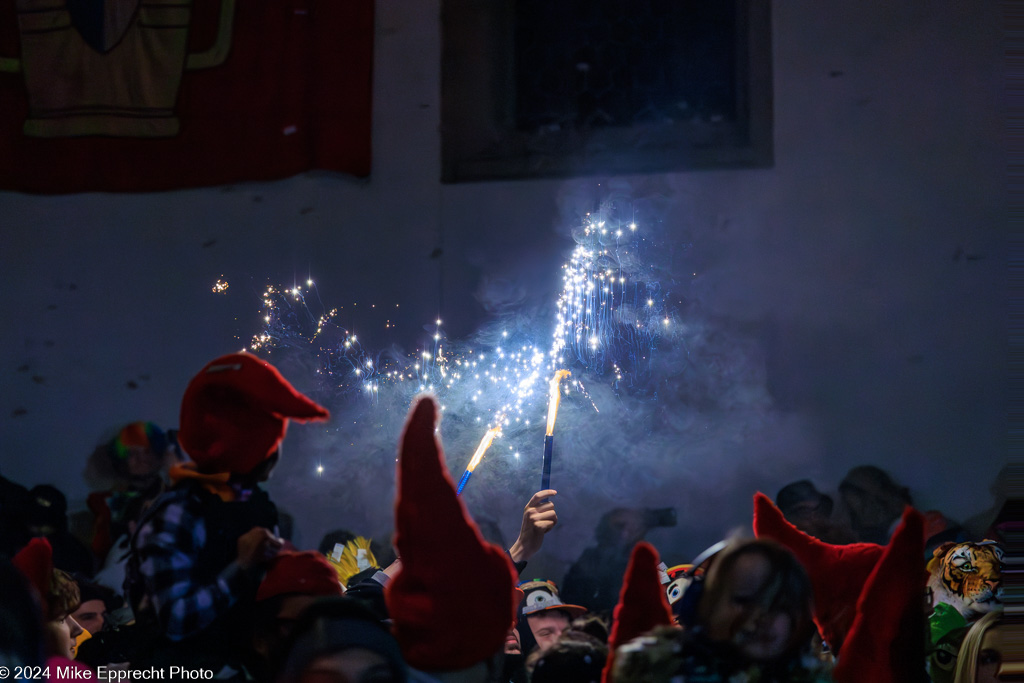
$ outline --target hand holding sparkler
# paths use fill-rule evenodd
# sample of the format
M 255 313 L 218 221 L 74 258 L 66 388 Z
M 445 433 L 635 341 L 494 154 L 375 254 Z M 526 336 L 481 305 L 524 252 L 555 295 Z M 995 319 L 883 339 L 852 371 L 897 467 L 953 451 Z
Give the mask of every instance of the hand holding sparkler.
M 547 489 L 535 493 L 525 507 L 519 536 L 510 549 L 509 554 L 515 563 L 527 561 L 535 555 L 541 548 L 545 534 L 552 530 L 557 523 L 557 515 L 553 503 L 550 499 L 558 493 L 552 489 Z
M 558 370 L 550 381 L 549 386 L 549 398 L 546 433 L 545 437 L 541 489 L 550 489 L 550 476 L 553 453 L 553 431 L 560 399 L 560 383 L 561 379 L 572 374 L 567 370 Z

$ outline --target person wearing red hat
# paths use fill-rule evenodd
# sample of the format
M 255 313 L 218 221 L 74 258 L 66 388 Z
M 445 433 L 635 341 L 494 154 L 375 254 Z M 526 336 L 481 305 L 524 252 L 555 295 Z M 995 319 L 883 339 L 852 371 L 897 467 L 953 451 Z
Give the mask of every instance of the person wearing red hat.
M 283 662 L 284 646 L 301 614 L 312 604 L 323 598 L 343 596 L 344 591 L 337 572 L 324 556 L 315 551 L 286 551 L 278 554 L 268 565 L 267 572 L 256 593 L 256 606 L 252 632 L 252 649 L 259 658 L 258 665 L 251 667 L 256 671 L 267 671 L 269 681 Z
M 44 631 L 45 669 L 54 668 L 50 680 L 90 679 L 95 674 L 88 667 L 74 660 L 76 653 L 76 639 L 85 632 L 71 615 L 81 601 L 77 584 L 70 575 L 54 567 L 52 548 L 47 538 L 35 537 L 12 558 L 11 563 L 28 581 L 33 598 L 43 622 Z M 19 626 L 27 629 L 32 627 L 26 623 Z
M 513 624 L 518 595 L 515 589 L 516 572 L 509 555 L 497 546 L 485 542 L 456 492 L 435 433 L 439 409 L 432 397 L 420 397 L 411 410 L 400 443 L 395 511 L 395 545 L 402 566 L 385 587 L 385 599 L 392 621 L 392 631 L 408 664 L 416 671 L 430 675 L 416 680 L 474 683 L 494 680 L 501 670 L 500 662 L 508 633 Z
M 762 493 L 754 495 L 754 532 L 760 538 L 770 538 L 784 545 L 795 554 L 809 574 L 814 596 L 814 618 L 823 637 L 837 658 L 834 679 L 839 682 L 910 683 L 927 680 L 925 669 L 925 636 L 924 603 L 926 574 L 922 561 L 925 544 L 925 516 L 907 505 L 888 545 L 861 543 L 842 546 L 827 544 L 802 532 L 785 520 L 780 510 Z
M 271 364 L 249 353 L 236 353 L 212 360 L 190 381 L 182 400 L 178 441 L 193 461 L 171 469 L 172 488 L 160 496 L 144 514 L 133 537 L 125 586 L 138 622 L 159 634 L 150 648 L 153 665 L 186 663 L 219 671 L 238 670 L 238 661 L 244 658 L 249 620 L 264 567 L 284 545 L 277 535 L 277 509 L 258 484 L 266 480 L 277 461 L 289 421 L 327 420 L 328 411 L 296 390 Z

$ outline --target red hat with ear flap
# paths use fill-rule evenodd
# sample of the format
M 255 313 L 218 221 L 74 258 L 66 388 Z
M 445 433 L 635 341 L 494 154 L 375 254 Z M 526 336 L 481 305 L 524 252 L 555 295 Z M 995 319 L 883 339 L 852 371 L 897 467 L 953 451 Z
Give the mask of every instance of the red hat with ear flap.
M 672 614 L 658 569 L 659 557 L 654 547 L 643 540 L 634 546 L 621 590 L 619 602 L 614 610 L 614 622 L 609 639 L 609 655 L 602 673 L 602 681 L 609 682 L 614 666 L 614 651 L 621 645 L 660 626 L 673 624 Z
M 227 472 L 241 474 L 249 472 L 276 451 L 285 435 L 290 418 L 301 422 L 326 419 L 330 416 L 327 410 L 299 392 L 269 363 L 251 354 L 243 352 L 220 357 L 207 364 L 189 383 L 182 400 L 180 420 L 179 442 L 196 463 L 200 471 L 207 473 Z
M 403 566 L 385 588 L 385 597 L 395 636 L 409 665 L 422 671 L 435 673 L 461 671 L 500 653 L 514 620 L 518 597 L 515 588 L 515 570 L 505 551 L 484 541 L 457 494 L 435 435 L 438 408 L 432 397 L 420 397 L 410 412 L 402 437 L 399 454 L 394 544 Z
M 805 568 L 811 581 L 814 598 L 814 620 L 823 638 L 834 652 L 842 654 L 841 648 L 855 617 L 856 601 L 866 581 L 882 557 L 884 546 L 867 543 L 836 545 L 825 543 L 801 531 L 787 521 L 780 510 L 761 492 L 754 495 L 754 512 L 753 527 L 756 537 L 775 540 L 790 550 Z

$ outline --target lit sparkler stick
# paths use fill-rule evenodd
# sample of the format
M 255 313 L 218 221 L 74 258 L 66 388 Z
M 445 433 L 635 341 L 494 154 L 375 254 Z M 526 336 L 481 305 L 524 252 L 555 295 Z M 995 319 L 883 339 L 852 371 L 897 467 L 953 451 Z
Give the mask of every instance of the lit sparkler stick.
M 490 446 L 493 440 L 501 431 L 500 425 L 488 429 L 481 441 L 475 453 L 467 467 L 458 485 L 456 492 L 457 496 L 461 494 L 462 491 L 476 467 L 482 459 L 486 451 Z
M 569 370 L 558 370 L 550 381 L 549 388 L 549 398 L 546 433 L 544 443 L 544 451 L 541 490 L 550 489 L 550 479 L 553 443 L 553 431 L 560 399 L 560 383 L 561 379 L 571 374 Z

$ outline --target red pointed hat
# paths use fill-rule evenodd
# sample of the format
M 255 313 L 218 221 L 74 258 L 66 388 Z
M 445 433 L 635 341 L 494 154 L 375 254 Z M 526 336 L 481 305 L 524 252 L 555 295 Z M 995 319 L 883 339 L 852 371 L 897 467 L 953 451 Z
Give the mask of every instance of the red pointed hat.
M 289 418 L 300 421 L 325 420 L 330 416 L 328 411 L 296 390 L 271 364 L 251 354 L 243 352 L 220 357 L 207 364 L 189 383 L 182 400 L 178 441 L 196 463 L 200 471 L 207 473 L 247 473 L 276 451 L 286 433 Z
M 408 664 L 425 672 L 455 671 L 467 668 L 500 652 L 514 621 L 518 596 L 515 590 L 515 570 L 504 550 L 485 542 L 455 492 L 436 433 L 437 405 L 431 397 L 420 397 L 411 410 L 402 437 L 399 454 L 394 544 L 402 563 L 401 571 L 385 587 L 386 603 L 393 622 L 393 631 Z
M 836 683 L 909 683 L 928 681 L 924 667 L 926 652 L 923 600 L 927 577 L 923 561 L 925 542 L 925 517 L 908 506 L 904 511 L 901 522 L 861 591 L 856 607 L 856 614 L 833 673 Z
M 35 537 L 12 558 L 12 563 L 29 581 L 38 594 L 39 599 L 44 608 L 47 603 L 53 573 L 52 546 L 47 539 L 40 537 Z
M 754 495 L 753 529 L 757 537 L 775 540 L 789 549 L 803 565 L 811 580 L 814 597 L 814 620 L 824 639 L 835 652 L 839 652 L 854 620 L 857 600 L 866 581 L 881 559 L 884 548 L 876 544 L 860 543 L 845 545 L 834 545 L 823 542 L 801 531 L 787 521 L 781 512 L 765 494 L 759 492 Z
M 609 639 L 609 655 L 602 674 L 602 681 L 609 681 L 614 664 L 614 652 L 621 645 L 659 626 L 673 624 L 673 619 L 664 588 L 661 583 L 658 568 L 659 558 L 656 549 L 649 543 L 641 541 L 634 546 L 621 590 L 619 601 L 614 610 L 614 621 Z
M 257 591 L 256 601 L 264 601 L 280 595 L 339 596 L 344 594 L 337 572 L 324 556 L 315 551 L 291 552 L 280 552 L 271 562 L 266 574 Z

